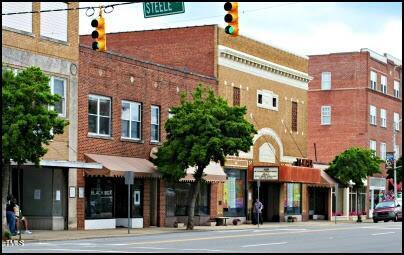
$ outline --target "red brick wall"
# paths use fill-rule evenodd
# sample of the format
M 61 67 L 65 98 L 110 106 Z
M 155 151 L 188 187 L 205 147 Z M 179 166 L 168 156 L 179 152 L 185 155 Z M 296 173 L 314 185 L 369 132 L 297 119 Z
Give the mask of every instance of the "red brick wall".
M 210 215 L 211 219 L 213 219 L 217 216 L 218 204 L 218 187 L 219 183 L 214 183 L 212 182 L 210 186 L 211 187 L 210 192 Z
M 105 53 L 96 52 L 86 47 L 80 47 L 78 102 L 78 161 L 85 161 L 84 154 L 89 153 L 133 157 L 149 159 L 151 149 L 158 145 L 150 143 L 150 109 L 152 104 L 160 106 L 160 137 L 163 142 L 166 135 L 164 128 L 164 124 L 168 117 L 168 108 L 180 104 L 180 97 L 176 90 L 192 92 L 199 83 L 212 88 L 217 94 L 217 79 L 190 74 L 163 67 Z M 105 139 L 88 137 L 88 94 L 111 97 L 112 117 L 112 133 L 111 138 Z M 142 143 L 121 141 L 121 99 L 143 103 L 142 126 Z M 84 199 L 78 199 L 77 205 L 78 223 L 78 229 L 84 229 Z M 149 188 L 146 180 L 145 184 L 144 215 L 145 226 L 149 223 L 147 206 L 149 193 L 145 190 Z M 77 176 L 78 186 L 84 186 L 84 177 L 80 169 Z M 130 81 L 133 76 L 134 83 Z
M 392 131 L 393 111 L 401 113 L 401 101 L 387 95 L 370 90 L 370 66 L 378 71 L 378 90 L 380 90 L 380 72 L 386 73 L 388 81 L 388 94 L 393 95 L 393 76 L 389 76 L 389 71 L 393 69 L 392 65 L 379 62 L 370 58 L 367 52 L 346 53 L 310 56 L 309 63 L 309 75 L 315 78 L 309 83 L 308 104 L 308 157 L 315 160 L 314 142 L 317 145 L 317 162 L 328 163 L 339 154 L 350 147 L 357 146 L 369 148 L 369 139 L 377 140 L 377 154 L 380 155 L 380 142 L 386 142 L 388 151 L 392 150 Z M 331 125 L 321 125 L 321 105 L 331 105 Z M 321 91 L 321 74 L 324 70 L 331 72 L 331 91 Z M 377 127 L 371 126 L 369 122 L 369 104 L 375 105 L 377 109 Z M 380 111 L 382 107 L 387 110 L 387 129 L 380 127 Z M 401 140 L 401 130 L 395 143 Z M 392 73 L 398 79 L 398 71 Z
M 107 34 L 107 47 L 108 51 L 117 52 L 140 59 L 180 68 L 186 67 L 189 71 L 210 76 L 215 76 L 215 29 L 215 25 L 202 26 L 154 30 L 114 33 Z M 80 44 L 84 44 L 90 47 L 93 40 L 90 35 L 85 36 L 80 36 Z
M 150 225 L 150 184 L 150 179 L 145 179 L 144 181 L 143 200 L 143 226 L 145 227 L 149 227 Z
M 165 184 L 163 180 L 160 180 L 159 198 L 159 202 L 158 221 L 158 226 L 163 227 L 165 226 L 166 208 L 166 203 L 165 188 Z

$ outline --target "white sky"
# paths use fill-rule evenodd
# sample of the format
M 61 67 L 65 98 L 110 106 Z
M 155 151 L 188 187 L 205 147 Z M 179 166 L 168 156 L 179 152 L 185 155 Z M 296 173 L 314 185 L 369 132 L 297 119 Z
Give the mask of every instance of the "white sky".
M 274 46 L 282 48 L 302 55 L 323 54 L 335 52 L 358 51 L 362 48 L 369 48 L 381 54 L 388 53 L 400 59 L 402 54 L 402 2 L 390 3 L 381 2 L 369 3 L 336 3 L 278 2 L 259 3 L 249 2 L 239 2 L 239 22 L 240 34 Z M 143 11 L 143 3 L 138 3 L 115 7 L 112 13 L 105 15 L 107 32 L 132 31 L 211 24 L 217 24 L 223 28 L 226 24 L 223 19 L 225 14 L 223 7 L 224 2 L 185 2 L 185 13 L 154 18 L 144 18 Z M 80 34 L 90 34 L 93 29 L 90 24 L 92 19 L 97 16 L 87 17 L 84 10 L 80 10 Z M 106 5 L 111 2 L 82 2 L 79 7 Z

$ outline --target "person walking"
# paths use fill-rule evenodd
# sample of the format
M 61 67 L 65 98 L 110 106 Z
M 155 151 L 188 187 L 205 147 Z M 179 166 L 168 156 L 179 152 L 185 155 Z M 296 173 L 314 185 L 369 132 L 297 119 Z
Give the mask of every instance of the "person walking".
M 255 204 L 254 202 L 254 206 L 253 211 L 255 218 L 255 223 L 254 225 L 258 223 L 262 225 L 263 223 L 263 219 L 262 215 L 263 205 L 257 197 Z
M 14 210 L 14 206 L 15 206 L 13 202 L 14 200 L 15 199 L 11 198 L 9 203 L 7 204 L 6 209 L 6 215 L 8 226 L 10 231 L 13 236 L 17 235 L 16 230 L 16 216 Z

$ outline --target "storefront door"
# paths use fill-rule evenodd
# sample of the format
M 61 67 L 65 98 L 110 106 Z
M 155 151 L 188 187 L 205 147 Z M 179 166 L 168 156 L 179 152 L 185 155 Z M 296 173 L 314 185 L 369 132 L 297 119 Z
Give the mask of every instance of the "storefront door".
M 278 183 L 261 182 L 260 189 L 260 199 L 263 204 L 264 207 L 263 212 L 263 221 L 266 222 L 280 222 L 279 209 L 280 188 L 280 184 Z M 258 194 L 257 191 L 257 186 L 255 182 L 254 184 L 254 199 L 253 201 L 255 202 Z

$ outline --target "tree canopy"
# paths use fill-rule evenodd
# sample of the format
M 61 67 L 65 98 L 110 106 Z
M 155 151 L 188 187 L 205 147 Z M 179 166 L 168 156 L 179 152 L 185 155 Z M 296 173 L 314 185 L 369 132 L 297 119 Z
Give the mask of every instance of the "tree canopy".
M 187 167 L 197 167 L 194 175 L 195 181 L 191 186 L 188 217 L 189 217 L 187 228 L 192 230 L 193 226 L 192 222 L 194 203 L 199 191 L 199 185 L 203 176 L 203 170 L 209 165 L 211 161 L 224 163 L 226 155 L 238 155 L 239 151 L 247 152 L 253 144 L 253 137 L 256 131 L 253 125 L 244 119 L 246 112 L 246 107 L 241 107 L 237 106 L 233 107 L 229 106 L 223 98 L 216 96 L 212 90 L 208 90 L 199 85 L 192 94 L 192 100 L 185 94 L 181 94 L 181 105 L 177 107 L 173 107 L 170 111 L 174 116 L 168 119 L 164 126 L 167 133 L 167 139 L 159 149 L 153 162 L 166 180 L 176 181 L 185 176 Z

